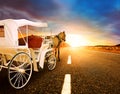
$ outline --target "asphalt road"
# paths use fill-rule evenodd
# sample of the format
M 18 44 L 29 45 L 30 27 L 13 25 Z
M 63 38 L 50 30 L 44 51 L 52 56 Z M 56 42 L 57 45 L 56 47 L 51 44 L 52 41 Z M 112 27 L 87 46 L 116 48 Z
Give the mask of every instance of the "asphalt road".
M 65 75 L 69 75 L 70 78 L 68 79 L 71 81 L 67 81 L 67 85 L 71 85 L 65 90 L 68 91 L 72 94 L 120 94 L 120 54 L 111 53 L 95 51 L 92 51 L 80 48 L 65 48 L 61 50 L 61 61 L 57 63 L 56 69 L 52 71 L 42 70 L 39 72 L 33 72 L 32 76 L 29 82 L 23 89 L 17 90 L 13 89 L 10 85 L 8 81 L 7 72 L 5 69 L 0 72 L 0 94 L 62 94 L 65 76 Z M 66 64 L 69 62 L 71 62 L 71 64 Z

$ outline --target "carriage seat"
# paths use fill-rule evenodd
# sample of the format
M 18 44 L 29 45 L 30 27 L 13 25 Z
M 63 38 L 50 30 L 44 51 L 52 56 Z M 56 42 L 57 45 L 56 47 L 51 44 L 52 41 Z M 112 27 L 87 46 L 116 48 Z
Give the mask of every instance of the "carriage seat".
M 43 40 L 44 39 L 39 36 L 33 35 L 30 36 L 28 36 L 28 48 L 32 48 L 35 49 L 36 48 L 40 48 L 42 44 Z M 19 45 L 25 45 L 25 43 L 22 37 L 21 39 L 20 37 L 19 41 Z M 24 38 L 25 40 L 27 39 L 25 38 Z
M 40 48 L 42 44 L 43 38 L 42 38 L 39 36 L 32 35 L 28 37 L 28 47 L 31 48 Z

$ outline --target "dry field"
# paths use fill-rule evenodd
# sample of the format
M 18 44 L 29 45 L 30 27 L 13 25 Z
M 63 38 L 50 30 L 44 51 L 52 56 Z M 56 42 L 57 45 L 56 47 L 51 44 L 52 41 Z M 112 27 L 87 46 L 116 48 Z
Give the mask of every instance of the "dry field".
M 120 54 L 120 45 L 119 47 L 115 46 L 107 46 L 103 47 L 97 46 L 90 46 L 85 48 L 87 48 L 87 49 L 100 51 L 107 52 L 117 53 Z

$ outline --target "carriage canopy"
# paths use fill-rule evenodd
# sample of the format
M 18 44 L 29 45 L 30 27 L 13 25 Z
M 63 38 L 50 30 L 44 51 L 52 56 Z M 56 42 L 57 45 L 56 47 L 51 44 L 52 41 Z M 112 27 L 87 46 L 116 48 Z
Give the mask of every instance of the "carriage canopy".
M 35 22 L 24 19 L 16 19 L 18 20 L 14 19 L 7 19 L 3 20 L 0 20 L 0 47 L 18 47 L 19 46 L 18 43 L 18 29 L 19 27 L 28 25 L 38 27 L 47 27 L 47 23 L 39 22 Z

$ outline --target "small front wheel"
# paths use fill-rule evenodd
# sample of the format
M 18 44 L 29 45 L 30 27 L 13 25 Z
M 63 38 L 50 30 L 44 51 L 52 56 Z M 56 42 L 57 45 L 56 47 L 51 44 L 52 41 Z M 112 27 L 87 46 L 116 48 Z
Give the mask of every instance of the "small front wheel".
M 22 88 L 27 84 L 31 77 L 32 73 L 32 62 L 31 58 L 28 54 L 24 52 L 19 52 L 21 53 L 16 54 L 12 59 L 8 67 L 8 78 L 10 83 L 13 88 L 17 89 L 21 89 Z
M 56 59 L 55 55 L 51 55 L 48 57 L 47 64 L 48 70 L 52 70 L 55 69 L 56 65 Z

